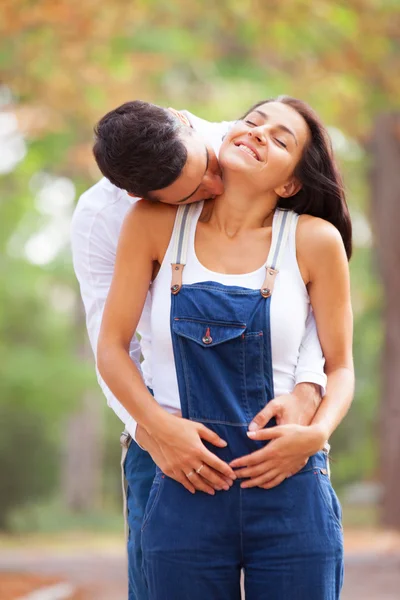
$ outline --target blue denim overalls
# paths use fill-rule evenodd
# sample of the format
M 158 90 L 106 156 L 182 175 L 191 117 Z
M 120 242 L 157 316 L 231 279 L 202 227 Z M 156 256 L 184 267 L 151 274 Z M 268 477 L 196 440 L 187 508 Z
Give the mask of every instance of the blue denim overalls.
M 151 600 L 240 600 L 240 572 L 244 570 L 246 600 L 335 600 L 339 598 L 343 575 L 343 551 L 340 507 L 329 480 L 326 454 L 320 452 L 310 458 L 306 466 L 297 474 L 271 490 L 256 488 L 242 489 L 236 480 L 230 490 L 217 492 L 214 497 L 201 492 L 192 495 L 182 485 L 167 477 L 158 468 L 150 494 L 142 528 L 143 565 Z M 210 450 L 227 462 L 254 451 L 263 444 L 249 439 L 246 433 L 253 417 L 274 397 L 270 327 L 270 306 L 274 283 L 285 248 L 293 212 L 280 210 L 274 223 L 271 248 L 266 266 L 265 282 L 258 290 L 220 284 L 210 281 L 182 286 L 182 273 L 185 263 L 191 216 L 194 209 L 189 205 L 178 210 L 172 279 L 171 332 L 183 418 L 202 422 L 229 443 L 222 449 L 205 443 Z

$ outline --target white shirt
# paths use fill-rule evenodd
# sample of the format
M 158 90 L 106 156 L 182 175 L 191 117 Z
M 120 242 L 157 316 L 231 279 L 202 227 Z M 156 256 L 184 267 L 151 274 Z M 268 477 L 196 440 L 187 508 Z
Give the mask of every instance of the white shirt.
M 72 219 L 71 236 L 73 263 L 86 313 L 86 324 L 91 345 L 96 360 L 97 344 L 105 303 L 111 283 L 113 274 L 119 235 L 124 218 L 135 199 L 103 178 L 80 197 Z M 316 383 L 324 387 L 324 375 L 321 371 L 320 360 L 321 350 L 316 330 L 314 318 L 308 322 L 300 353 L 296 376 L 296 383 L 307 382 Z M 142 374 L 147 386 L 152 387 L 150 303 L 150 296 L 148 295 L 140 322 L 141 342 L 135 336 L 130 343 L 130 356 Z M 185 112 L 195 130 L 202 134 L 218 155 L 223 136 L 232 124 L 228 122 L 211 123 Z M 135 440 L 136 422 L 105 384 L 96 367 L 97 378 L 108 404 L 124 424 L 127 431 Z M 145 360 L 140 364 L 140 354 Z

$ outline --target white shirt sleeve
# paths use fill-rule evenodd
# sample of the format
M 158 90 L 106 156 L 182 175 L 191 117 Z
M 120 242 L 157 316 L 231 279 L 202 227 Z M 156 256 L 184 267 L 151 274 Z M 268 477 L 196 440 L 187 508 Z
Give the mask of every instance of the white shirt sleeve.
M 186 110 L 182 111 L 187 117 L 193 128 L 201 134 L 211 145 L 217 156 L 219 155 L 219 151 L 222 144 L 223 138 L 235 122 L 210 122 L 196 116 Z
M 97 345 L 105 303 L 111 283 L 114 269 L 116 249 L 121 225 L 126 212 L 129 208 L 129 203 L 117 209 L 111 198 L 106 204 L 102 206 L 101 197 L 104 192 L 100 186 L 98 190 L 99 209 L 93 201 L 95 197 L 98 184 L 85 193 L 91 195 L 88 200 L 83 196 L 74 214 L 71 226 L 71 240 L 74 270 L 80 285 L 80 290 L 86 313 L 86 322 L 90 343 L 96 360 Z M 134 419 L 112 393 L 101 377 L 96 366 L 97 378 L 108 404 L 124 424 L 131 437 L 135 440 L 136 424 Z M 140 372 L 140 346 L 136 337 L 131 342 L 130 355 Z
M 325 394 L 326 390 L 327 377 L 324 371 L 325 359 L 323 355 L 318 335 L 314 314 L 311 309 L 306 322 L 306 328 L 299 351 L 299 356 L 295 376 L 295 385 L 302 383 L 313 383 L 320 385 L 322 398 Z

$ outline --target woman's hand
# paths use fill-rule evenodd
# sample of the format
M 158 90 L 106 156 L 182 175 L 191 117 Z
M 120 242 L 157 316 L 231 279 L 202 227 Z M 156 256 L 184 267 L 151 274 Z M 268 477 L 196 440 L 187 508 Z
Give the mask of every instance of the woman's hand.
M 322 449 L 327 438 L 325 430 L 320 425 L 301 426 L 303 425 L 282 425 L 254 431 L 249 431 L 247 435 L 252 439 L 262 441 L 272 440 L 265 447 L 252 453 L 231 462 L 230 466 L 236 469 L 235 473 L 238 478 L 250 478 L 241 484 L 241 488 L 260 487 L 266 489 L 272 488 L 278 485 L 288 477 L 298 472 L 306 463 L 309 457 Z
M 232 468 L 206 448 L 202 440 L 205 440 L 218 447 L 224 447 L 228 444 L 216 434 L 202 424 L 165 413 L 162 417 L 157 419 L 157 425 L 147 425 L 146 430 L 153 441 L 154 453 L 150 452 L 154 460 L 166 475 L 176 480 L 192 493 L 198 490 L 214 495 L 216 490 L 228 490 L 236 476 Z

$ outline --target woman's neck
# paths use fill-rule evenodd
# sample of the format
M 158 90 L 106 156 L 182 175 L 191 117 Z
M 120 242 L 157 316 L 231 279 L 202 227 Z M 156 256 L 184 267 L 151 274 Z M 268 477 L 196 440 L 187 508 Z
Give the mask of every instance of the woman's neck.
M 249 191 L 249 184 L 241 182 L 235 184 L 226 182 L 224 193 L 216 198 L 210 206 L 209 209 L 205 208 L 204 220 L 224 234 L 231 238 L 247 230 L 255 229 L 272 224 L 273 216 L 277 201 L 276 195 L 273 191 L 269 193 L 264 191 L 261 193 Z

